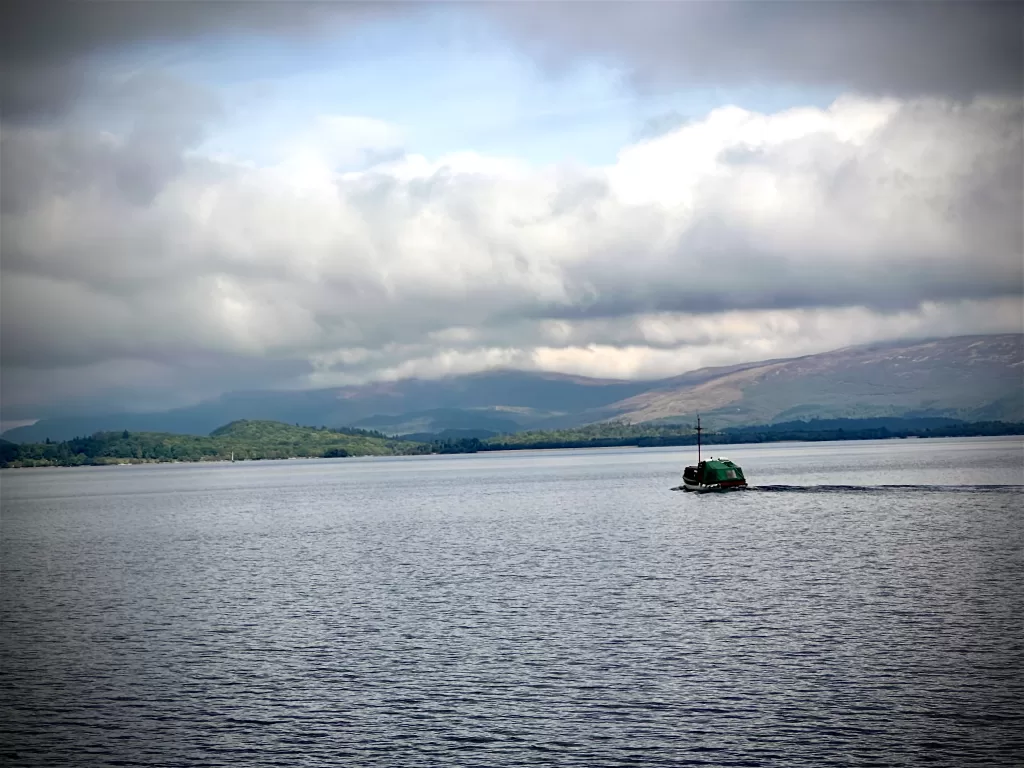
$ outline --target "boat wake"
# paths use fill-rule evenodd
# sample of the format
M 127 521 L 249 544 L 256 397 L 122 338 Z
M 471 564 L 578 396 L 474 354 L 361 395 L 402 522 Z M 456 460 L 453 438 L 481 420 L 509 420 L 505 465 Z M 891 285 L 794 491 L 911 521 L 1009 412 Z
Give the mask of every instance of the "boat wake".
M 773 485 L 751 485 L 741 490 L 748 492 L 773 493 L 809 493 L 813 494 L 858 493 L 870 493 L 879 494 L 899 492 L 934 492 L 939 493 L 962 492 L 976 493 L 980 492 L 995 493 L 1024 492 L 1024 485 L 933 485 L 887 484 L 885 485 Z M 680 486 L 672 490 L 682 490 Z

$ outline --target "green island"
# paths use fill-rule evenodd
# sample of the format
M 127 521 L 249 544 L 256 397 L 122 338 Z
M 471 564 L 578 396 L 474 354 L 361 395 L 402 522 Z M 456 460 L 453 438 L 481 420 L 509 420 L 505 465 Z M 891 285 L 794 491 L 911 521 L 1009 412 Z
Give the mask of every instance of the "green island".
M 379 432 L 349 428 L 308 427 L 271 421 L 241 420 L 220 427 L 207 436 L 149 432 L 103 432 L 66 441 L 18 444 L 0 439 L 0 468 L 218 461 L 447 454 L 536 449 L 679 446 L 696 444 L 696 436 L 689 425 L 607 422 L 568 429 L 473 437 L 446 436 L 431 440 L 411 440 L 391 437 Z M 704 444 L 779 442 L 1016 435 L 1024 434 L 1024 422 L 965 422 L 954 419 L 875 418 L 871 419 L 826 419 L 724 429 L 704 435 Z

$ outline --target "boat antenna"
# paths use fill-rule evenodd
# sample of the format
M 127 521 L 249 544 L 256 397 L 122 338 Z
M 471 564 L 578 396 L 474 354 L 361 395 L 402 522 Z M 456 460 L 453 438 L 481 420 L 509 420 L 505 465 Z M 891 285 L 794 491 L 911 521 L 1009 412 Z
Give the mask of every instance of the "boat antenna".
M 703 430 L 700 424 L 700 417 L 698 412 L 697 417 L 697 422 L 696 431 L 697 435 L 698 457 L 698 465 L 701 460 L 701 435 Z

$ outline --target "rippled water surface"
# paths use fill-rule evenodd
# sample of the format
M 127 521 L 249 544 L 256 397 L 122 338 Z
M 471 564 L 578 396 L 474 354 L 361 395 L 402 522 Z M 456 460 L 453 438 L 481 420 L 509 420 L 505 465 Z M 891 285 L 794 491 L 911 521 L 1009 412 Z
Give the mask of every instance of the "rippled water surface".
M 739 765 L 1022 765 L 1024 757 L 1024 446 L 1018 438 L 713 447 L 745 468 L 752 490 L 704 497 L 673 491 L 692 449 L 543 452 L 440 457 L 4 471 L 2 482 L 0 737 L 4 765 L 314 766 Z

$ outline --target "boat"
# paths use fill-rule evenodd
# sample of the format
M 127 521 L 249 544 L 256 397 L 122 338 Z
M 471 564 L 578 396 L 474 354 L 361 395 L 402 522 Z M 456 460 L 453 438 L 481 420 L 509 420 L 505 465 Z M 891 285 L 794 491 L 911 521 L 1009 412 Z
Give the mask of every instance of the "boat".
M 701 493 L 708 492 L 718 492 L 745 489 L 747 485 L 742 469 L 728 458 L 722 457 L 714 458 L 710 456 L 704 461 L 701 457 L 701 435 L 704 430 L 700 424 L 700 418 L 698 414 L 696 427 L 698 452 L 698 464 L 686 467 L 683 474 L 683 490 Z

